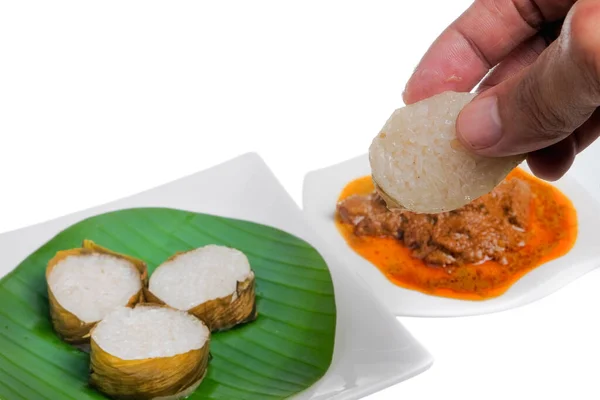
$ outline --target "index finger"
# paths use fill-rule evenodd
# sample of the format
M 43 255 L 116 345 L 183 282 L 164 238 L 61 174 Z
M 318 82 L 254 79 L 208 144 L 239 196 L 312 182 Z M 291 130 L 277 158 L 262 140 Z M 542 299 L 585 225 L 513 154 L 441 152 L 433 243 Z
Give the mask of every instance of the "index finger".
M 556 20 L 564 17 L 573 3 L 573 0 L 529 0 L 477 0 L 437 38 L 421 60 L 406 86 L 403 96 L 406 105 L 448 90 L 466 92 L 471 91 L 487 73 L 521 43 L 537 33 L 544 21 Z

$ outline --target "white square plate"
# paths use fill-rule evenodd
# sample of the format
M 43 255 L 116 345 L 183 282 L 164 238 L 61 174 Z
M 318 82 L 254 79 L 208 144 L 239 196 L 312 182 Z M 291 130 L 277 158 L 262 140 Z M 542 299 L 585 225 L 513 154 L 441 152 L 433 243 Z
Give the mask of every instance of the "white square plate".
M 373 265 L 352 250 L 338 232 L 333 219 L 337 200 L 343 188 L 353 179 L 370 174 L 370 167 L 367 154 L 329 167 L 311 172 L 305 178 L 303 192 L 303 210 L 313 228 L 318 231 L 348 269 L 358 272 L 365 280 L 377 296 L 398 316 L 444 317 L 474 315 L 500 311 L 524 305 L 548 295 L 600 265 L 600 250 L 597 230 L 600 225 L 600 204 L 569 174 L 553 184 L 573 201 L 578 214 L 579 231 L 577 240 L 572 250 L 565 256 L 547 263 L 535 269 L 516 282 L 509 290 L 499 297 L 483 301 L 469 301 L 438 297 L 403 288 L 393 284 Z M 529 172 L 524 163 L 522 168 Z
M 299 208 L 279 183 L 261 158 L 255 154 L 249 154 L 196 174 L 127 198 L 37 225 L 0 235 L 0 277 L 7 274 L 32 252 L 65 228 L 91 216 L 115 210 L 136 207 L 167 207 L 246 220 L 271 226 L 284 230 L 309 242 L 319 251 L 329 266 L 334 284 L 337 312 L 336 339 L 332 364 L 324 377 L 309 389 L 295 397 L 299 399 L 356 399 L 415 376 L 429 368 L 433 361 L 429 354 L 371 294 L 366 285 L 358 278 L 344 268 L 331 249 L 307 224 Z

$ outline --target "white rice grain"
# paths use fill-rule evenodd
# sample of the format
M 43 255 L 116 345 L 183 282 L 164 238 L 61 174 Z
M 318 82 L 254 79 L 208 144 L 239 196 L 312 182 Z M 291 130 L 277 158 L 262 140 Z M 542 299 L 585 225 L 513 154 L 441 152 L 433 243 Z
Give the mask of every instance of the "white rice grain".
M 247 257 L 240 251 L 229 247 L 214 245 L 208 245 L 182 254 L 171 260 L 164 263 L 157 268 L 152 275 L 149 282 L 149 290 L 168 305 L 181 310 L 188 310 L 207 301 L 227 296 L 235 292 L 238 282 L 242 282 L 253 275 Z
M 86 255 L 72 255 L 57 263 L 49 275 L 48 284 L 53 294 L 60 305 L 84 322 L 89 323 L 98 321 L 118 306 L 125 306 L 133 295 L 141 291 L 142 285 L 139 271 L 131 262 L 114 256 L 102 254 L 88 254 Z
M 164 307 L 145 305 L 133 308 L 121 307 L 112 312 L 101 321 L 92 332 L 92 338 L 96 344 L 106 352 L 123 360 L 135 360 L 160 357 L 169 357 L 195 350 L 203 347 L 210 335 L 208 328 L 199 320 L 186 312 Z

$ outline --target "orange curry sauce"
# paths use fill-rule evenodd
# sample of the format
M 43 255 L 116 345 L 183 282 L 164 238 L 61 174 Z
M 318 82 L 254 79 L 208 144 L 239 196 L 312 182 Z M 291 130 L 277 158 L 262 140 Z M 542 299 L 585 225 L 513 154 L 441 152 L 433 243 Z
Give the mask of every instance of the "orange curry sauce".
M 556 188 L 517 167 L 506 179 L 517 177 L 529 182 L 532 194 L 527 244 L 517 252 L 506 254 L 507 266 L 493 261 L 488 261 L 478 265 L 469 264 L 444 268 L 440 266 L 428 266 L 421 260 L 412 257 L 411 252 L 399 239 L 359 236 L 354 235 L 352 226 L 342 223 L 336 212 L 336 225 L 352 249 L 376 266 L 390 281 L 399 286 L 433 295 L 468 300 L 483 300 L 501 295 L 513 284 L 527 273 L 542 264 L 565 255 L 574 245 L 577 235 L 577 214 L 570 200 Z M 374 188 L 370 175 L 350 182 L 344 189 L 339 197 L 340 201 L 353 194 L 367 194 L 373 192 Z

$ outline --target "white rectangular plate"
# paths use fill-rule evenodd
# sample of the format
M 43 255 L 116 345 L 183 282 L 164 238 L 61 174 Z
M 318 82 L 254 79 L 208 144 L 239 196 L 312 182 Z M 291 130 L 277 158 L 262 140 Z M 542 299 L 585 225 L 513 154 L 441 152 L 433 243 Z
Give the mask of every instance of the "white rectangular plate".
M 347 268 L 360 274 L 379 298 L 398 316 L 444 317 L 474 315 L 501 311 L 526 304 L 548 295 L 600 265 L 600 249 L 598 245 L 597 230 L 600 225 L 600 207 L 598 202 L 569 174 L 553 184 L 572 200 L 578 214 L 579 234 L 574 247 L 567 255 L 547 263 L 535 269 L 516 282 L 509 290 L 499 297 L 483 301 L 469 301 L 438 297 L 400 287 L 390 282 L 376 267 L 356 253 L 350 248 L 335 227 L 333 219 L 337 200 L 342 190 L 351 180 L 370 174 L 370 167 L 367 154 L 330 167 L 311 172 L 305 178 L 303 192 L 303 206 L 304 212 L 314 229 L 318 231 Z M 524 164 L 523 169 L 530 172 Z
M 261 158 L 255 154 L 249 154 L 196 174 L 127 198 L 37 225 L 0 235 L 0 277 L 5 275 L 13 269 L 26 257 L 59 232 L 73 224 L 92 216 L 115 210 L 136 207 L 167 207 L 240 219 L 272 226 L 302 238 L 314 246 L 321 254 L 329 266 L 334 284 L 337 312 L 336 339 L 332 364 L 325 376 L 309 389 L 295 397 L 299 399 L 357 399 L 414 376 L 428 369 L 433 361 L 429 354 L 395 319 L 372 295 L 362 281 L 344 268 L 331 249 L 307 224 L 299 208 L 279 183 Z

